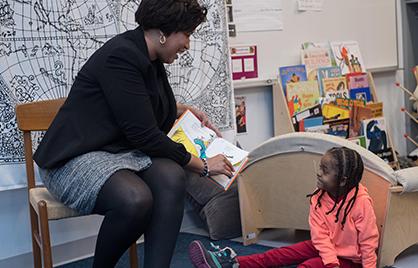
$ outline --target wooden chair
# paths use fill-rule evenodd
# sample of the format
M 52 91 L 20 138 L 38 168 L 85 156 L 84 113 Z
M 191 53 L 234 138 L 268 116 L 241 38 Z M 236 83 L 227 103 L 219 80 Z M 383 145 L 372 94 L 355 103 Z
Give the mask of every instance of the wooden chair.
M 42 267 L 42 259 L 45 268 L 53 267 L 49 227 L 49 220 L 56 220 L 79 216 L 77 212 L 67 207 L 53 197 L 45 187 L 36 187 L 35 182 L 31 133 L 33 131 L 42 131 L 47 130 L 55 116 L 66 99 L 61 99 L 42 101 L 18 105 L 16 108 L 17 121 L 19 129 L 23 131 L 28 191 L 31 226 L 34 267 L 38 268 Z M 136 248 L 136 243 L 133 243 L 129 249 L 130 259 L 130 267 L 138 267 L 138 258 Z
M 325 151 L 331 148 L 344 146 L 356 150 L 362 157 L 365 167 L 362 180 L 362 184 L 366 186 L 373 201 L 380 236 L 378 254 L 378 267 L 392 265 L 396 257 L 403 251 L 418 242 L 418 192 L 411 191 L 407 192 L 405 187 L 399 185 L 393 169 L 376 155 L 352 142 L 341 138 L 323 134 L 301 132 L 286 134 L 272 138 L 250 152 L 248 162 L 238 179 L 238 186 L 240 205 L 243 240 L 245 245 L 256 243 L 263 229 L 272 228 L 278 228 L 302 230 L 309 230 L 308 218 L 309 212 L 309 199 L 305 197 L 316 188 L 315 170 L 314 166 L 319 162 Z

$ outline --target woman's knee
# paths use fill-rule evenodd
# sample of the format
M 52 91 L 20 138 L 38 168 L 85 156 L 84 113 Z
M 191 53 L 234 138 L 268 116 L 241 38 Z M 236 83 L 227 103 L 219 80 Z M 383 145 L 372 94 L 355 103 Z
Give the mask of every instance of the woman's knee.
M 153 202 L 153 197 L 150 190 L 141 188 L 142 189 L 132 189 L 127 195 L 123 196 L 119 203 L 118 212 L 121 216 L 127 220 L 138 221 L 142 221 L 150 218 L 152 212 Z
M 121 216 L 125 218 L 140 219 L 148 216 L 151 214 L 153 203 L 153 197 L 151 191 L 148 187 L 146 183 L 141 180 L 134 172 L 128 171 L 117 172 L 118 177 L 113 179 L 111 187 L 112 187 L 111 191 L 113 192 L 111 197 L 112 199 L 114 211 L 119 214 L 123 214 Z
M 155 170 L 155 174 L 148 174 L 154 177 L 149 180 L 157 180 L 164 185 L 164 189 L 171 192 L 181 194 L 185 194 L 185 172 L 183 168 L 178 164 L 172 160 L 160 158 L 155 160 L 153 158 L 153 163 Z

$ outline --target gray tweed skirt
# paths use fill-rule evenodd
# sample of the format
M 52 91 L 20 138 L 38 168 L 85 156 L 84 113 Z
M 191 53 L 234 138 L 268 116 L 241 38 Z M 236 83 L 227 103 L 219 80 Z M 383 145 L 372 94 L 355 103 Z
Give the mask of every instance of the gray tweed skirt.
M 97 197 L 100 190 L 108 178 L 117 171 L 123 169 L 129 169 L 137 172 L 148 168 L 152 163 L 150 158 L 142 152 L 136 150 L 124 153 L 114 154 L 102 151 L 94 151 L 75 157 L 59 168 L 51 169 L 40 169 L 40 175 L 45 186 L 55 198 L 67 206 L 73 209 L 82 215 L 91 214 L 94 208 Z

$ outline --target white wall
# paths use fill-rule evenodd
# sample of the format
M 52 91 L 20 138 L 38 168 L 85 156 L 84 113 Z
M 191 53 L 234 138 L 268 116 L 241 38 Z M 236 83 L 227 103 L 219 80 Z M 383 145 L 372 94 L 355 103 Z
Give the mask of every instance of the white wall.
M 377 94 L 379 101 L 383 101 L 384 107 L 384 116 L 390 129 L 390 133 L 392 137 L 392 141 L 396 149 L 400 155 L 405 156 L 407 152 L 406 151 L 406 140 L 403 136 L 406 131 L 406 125 L 405 116 L 400 110 L 404 105 L 404 95 L 402 91 L 396 87 L 394 83 L 398 81 L 402 82 L 403 75 L 403 71 L 390 71 L 392 72 L 377 73 L 373 75 L 375 81 Z
M 272 137 L 273 137 L 273 117 L 272 94 L 272 90 L 271 86 L 265 86 L 263 87 L 256 87 L 235 89 L 234 94 L 237 96 L 246 96 L 246 110 L 247 130 L 247 134 L 238 134 L 237 139 L 240 144 L 245 150 L 250 151 L 264 141 Z

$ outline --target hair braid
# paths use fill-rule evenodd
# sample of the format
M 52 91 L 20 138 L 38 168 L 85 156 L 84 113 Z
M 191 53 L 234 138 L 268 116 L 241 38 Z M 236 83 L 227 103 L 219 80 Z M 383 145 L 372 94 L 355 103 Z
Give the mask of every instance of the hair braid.
M 338 208 L 335 217 L 335 222 L 338 222 L 341 213 L 343 210 L 343 217 L 341 223 L 343 229 L 348 215 L 354 206 L 356 198 L 357 198 L 359 189 L 359 184 L 363 175 L 364 167 L 361 157 L 356 151 L 345 147 L 334 147 L 327 151 L 334 159 L 337 169 L 336 181 L 338 186 L 340 185 L 344 178 L 347 182 L 343 188 L 337 186 L 336 198 L 332 209 L 325 213 L 328 215 L 333 212 L 337 206 Z M 312 194 L 306 196 L 311 198 L 309 203 L 313 204 L 311 200 L 314 195 L 321 193 L 314 208 L 321 207 L 321 200 L 326 191 L 317 188 Z M 355 188 L 354 196 L 347 201 L 348 195 L 353 188 Z M 343 197 L 339 206 L 338 206 L 339 198 L 343 195 Z

